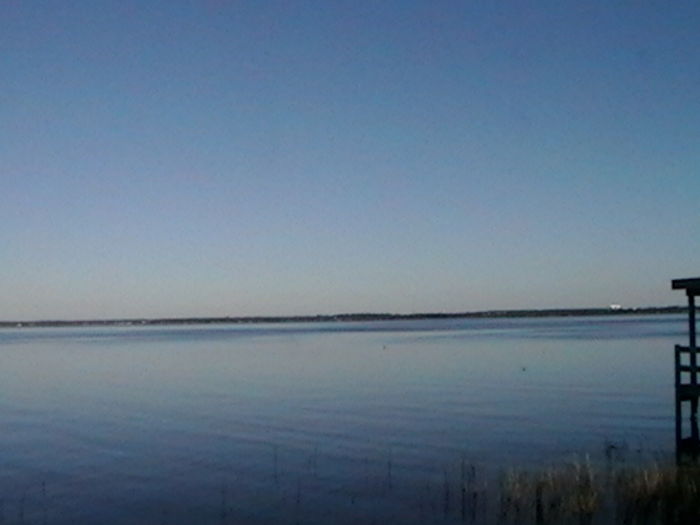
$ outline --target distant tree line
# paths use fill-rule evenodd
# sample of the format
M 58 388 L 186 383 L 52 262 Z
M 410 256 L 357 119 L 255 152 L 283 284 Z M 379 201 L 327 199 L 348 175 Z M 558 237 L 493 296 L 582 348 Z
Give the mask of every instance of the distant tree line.
M 682 314 L 687 312 L 687 306 L 666 306 L 662 307 L 623 308 L 616 309 L 604 308 L 555 309 L 527 310 L 496 310 L 472 312 L 442 313 L 444 312 L 430 313 L 396 314 L 388 313 L 354 313 L 331 315 L 299 316 L 212 317 L 162 318 L 146 319 L 61 320 L 17 321 L 0 321 L 0 328 L 35 327 L 113 326 L 181 325 L 224 324 L 299 323 L 377 321 L 433 319 L 553 317 L 590 316 L 612 316 L 662 314 Z

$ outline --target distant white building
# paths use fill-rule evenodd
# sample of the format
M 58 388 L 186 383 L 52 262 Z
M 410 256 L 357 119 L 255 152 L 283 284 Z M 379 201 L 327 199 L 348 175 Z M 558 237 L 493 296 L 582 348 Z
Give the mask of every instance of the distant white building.
M 623 309 L 622 308 L 622 305 L 618 304 L 610 304 L 609 307 L 609 309 L 614 311 Z

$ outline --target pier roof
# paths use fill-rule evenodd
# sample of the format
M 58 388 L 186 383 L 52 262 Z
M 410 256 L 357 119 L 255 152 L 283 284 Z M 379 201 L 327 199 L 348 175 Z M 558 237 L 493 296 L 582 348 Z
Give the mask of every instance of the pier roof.
M 689 294 L 696 295 L 700 295 L 700 277 L 696 278 L 692 278 L 678 279 L 672 280 L 672 289 L 682 289 L 686 290 Z

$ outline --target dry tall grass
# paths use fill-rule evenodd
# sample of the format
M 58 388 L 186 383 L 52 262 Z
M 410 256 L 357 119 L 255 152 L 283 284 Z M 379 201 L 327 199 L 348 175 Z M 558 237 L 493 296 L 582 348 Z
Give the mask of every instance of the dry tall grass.
M 538 525 L 568 523 L 676 524 L 680 525 L 700 523 L 700 466 L 661 466 L 657 464 L 641 467 L 631 467 L 608 469 L 597 469 L 592 467 L 589 460 L 577 461 L 539 471 L 509 471 L 503 477 L 499 488 L 500 496 L 500 521 L 506 523 L 534 523 Z

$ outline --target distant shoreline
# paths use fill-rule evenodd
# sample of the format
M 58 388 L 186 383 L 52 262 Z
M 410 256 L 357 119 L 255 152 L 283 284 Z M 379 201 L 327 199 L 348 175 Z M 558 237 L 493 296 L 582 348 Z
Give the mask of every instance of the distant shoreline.
M 403 314 L 377 313 L 357 313 L 330 315 L 302 316 L 265 316 L 231 317 L 148 318 L 81 320 L 0 321 L 0 328 L 65 327 L 94 326 L 133 326 L 178 325 L 239 324 L 332 322 L 414 320 L 484 318 L 507 318 L 613 316 L 636 315 L 680 314 L 687 313 L 687 306 L 667 306 L 662 307 L 622 308 L 616 309 L 602 308 L 520 310 L 499 310 L 453 313 L 425 313 Z

